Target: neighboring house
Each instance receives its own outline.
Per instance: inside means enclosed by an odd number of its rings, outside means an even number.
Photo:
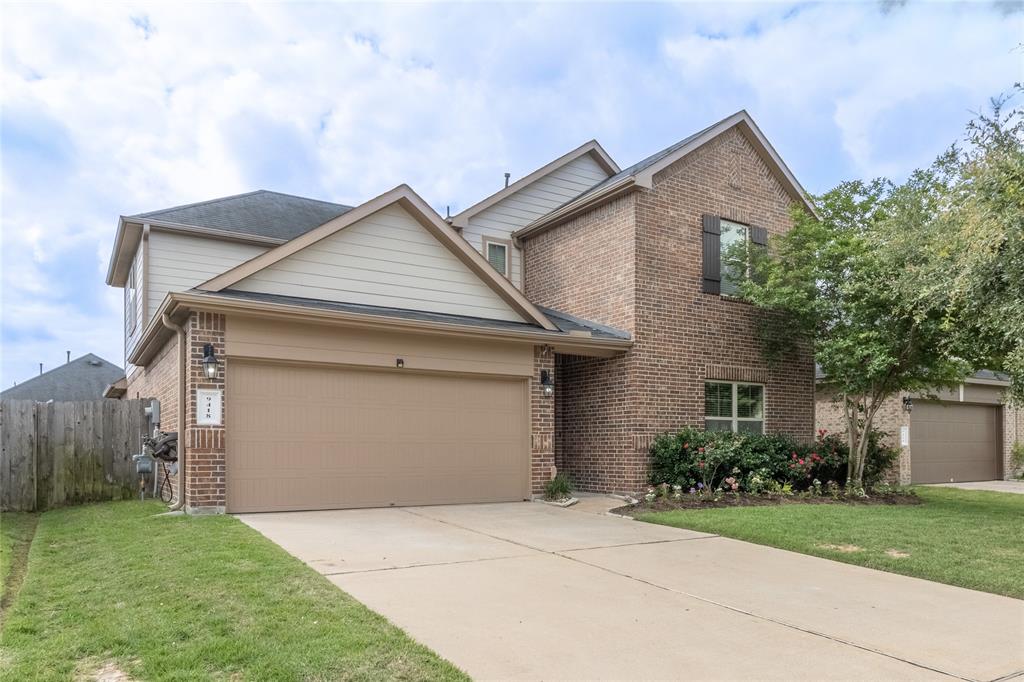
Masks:
[[[1024,439],[1024,411],[1005,403],[1005,393],[1009,385],[1008,375],[982,370],[965,379],[955,390],[941,389],[929,394],[901,393],[886,400],[875,417],[875,427],[886,434],[886,443],[900,449],[900,459],[892,477],[902,484],[983,481],[1015,477],[1011,447]],[[818,429],[845,434],[847,430],[842,404],[828,385],[826,377],[819,372],[816,405],[816,421]]]
[[[1,399],[45,401],[74,401],[103,399],[106,388],[124,377],[124,369],[90,353],[69,361],[64,364],[5,390],[0,395]]]
[[[446,221],[404,184],[356,208],[263,191],[120,219],[107,283],[125,289],[127,396],[159,398],[164,429],[180,431],[186,508],[237,511],[334,508],[518,500],[540,493],[556,469],[566,471],[581,490],[633,492],[647,481],[649,443],[655,434],[687,425],[812,436],[814,421],[814,370],[809,352],[796,354],[780,367],[766,366],[755,339],[757,309],[729,295],[741,274],[722,271],[720,250],[739,240],[758,248],[790,227],[790,205],[810,207],[799,185],[746,113],[742,111],[621,172],[596,142],[587,143]]]

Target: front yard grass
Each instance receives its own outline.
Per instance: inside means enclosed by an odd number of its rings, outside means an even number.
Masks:
[[[955,489],[918,487],[914,489],[924,504],[904,506],[818,505],[793,505],[669,511],[637,515],[638,520],[711,533],[905,575],[1024,599],[1024,495]]]
[[[0,515],[0,609],[6,603],[11,589],[16,588],[16,584],[28,545],[30,541],[36,525],[36,515],[29,513],[6,512]]]
[[[27,575],[3,625],[0,658],[5,680],[36,680],[94,678],[97,671],[120,671],[139,680],[245,679],[250,680],[467,679],[461,672],[253,530],[231,517],[154,517],[166,507],[156,502],[113,502],[52,511],[42,514],[29,554]]]

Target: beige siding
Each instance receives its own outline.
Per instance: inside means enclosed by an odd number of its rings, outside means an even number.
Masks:
[[[407,212],[398,205],[391,205],[275,263],[235,284],[232,289],[370,305],[522,322],[521,316]]]
[[[577,196],[594,185],[606,179],[608,174],[589,153],[580,157],[526,186],[498,203],[471,217],[462,234],[472,246],[483,253],[483,236],[509,239],[512,232],[520,229]],[[513,248],[510,265],[511,282],[518,288],[522,289],[522,260],[520,250]]]
[[[226,353],[230,358],[243,358],[340,364],[394,369],[397,357],[403,359],[405,369],[412,371],[437,371],[527,377],[531,376],[533,360],[531,346],[490,340],[484,341],[408,333],[394,333],[363,329],[342,329],[332,326],[270,321],[263,319],[232,315],[227,318]]]
[[[150,314],[154,313],[168,293],[188,290],[266,251],[266,247],[154,230],[150,234],[148,298]]]

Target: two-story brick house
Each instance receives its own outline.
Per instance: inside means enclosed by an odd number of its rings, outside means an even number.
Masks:
[[[757,248],[788,228],[791,205],[809,206],[798,183],[747,114],[742,111],[622,171],[595,141],[564,155],[446,221],[404,184],[355,208],[264,191],[121,218],[107,283],[125,288],[127,395],[161,400],[164,430],[179,429],[183,464],[176,495],[187,509],[250,511],[518,500],[537,493],[558,468],[584,490],[630,492],[647,482],[647,449],[654,434],[689,424],[721,429],[779,431],[810,438],[814,419],[814,369],[809,352],[768,367],[755,339],[756,309],[730,296],[739,274],[722,269],[721,250],[738,241]]]

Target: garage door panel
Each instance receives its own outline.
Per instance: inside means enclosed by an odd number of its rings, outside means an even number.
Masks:
[[[1000,422],[998,407],[953,403],[917,402],[911,417],[911,461],[912,481],[916,483],[933,483],[955,481],[990,480],[998,477],[999,471]]]
[[[227,403],[227,494],[229,511],[312,509],[520,500],[528,493],[528,423],[525,382],[521,379],[483,378],[335,368],[290,366],[230,361]]]

